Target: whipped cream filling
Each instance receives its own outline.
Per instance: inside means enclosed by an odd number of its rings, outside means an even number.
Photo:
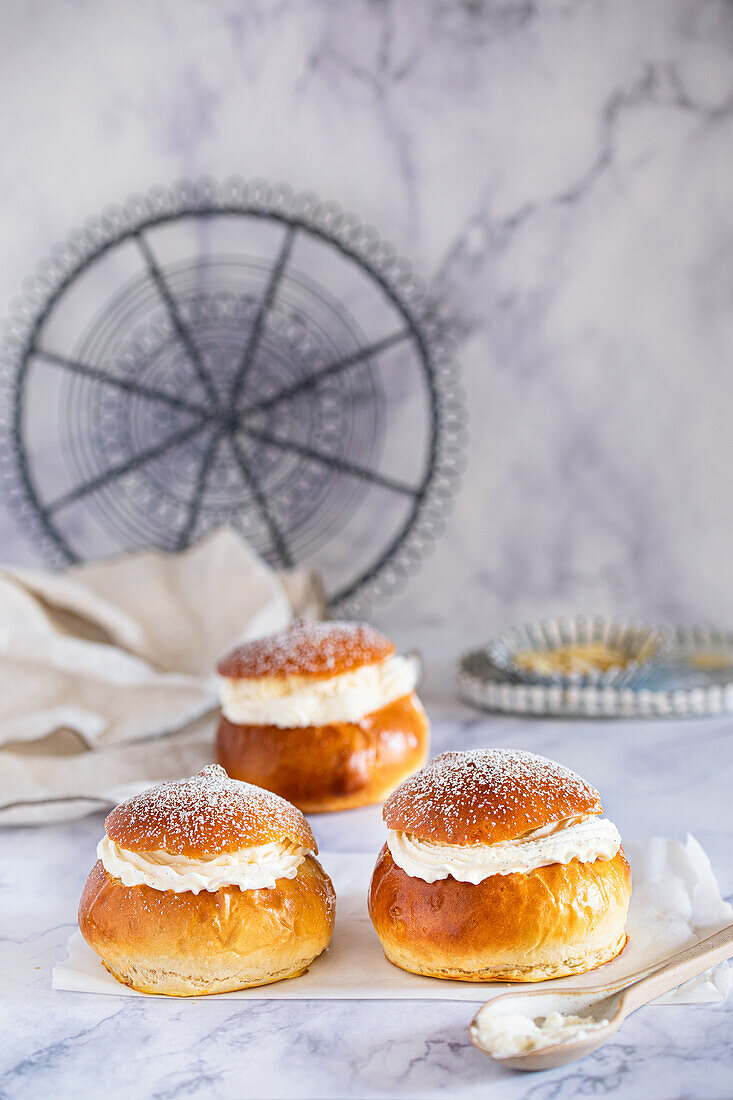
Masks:
[[[343,722],[355,722],[412,692],[418,679],[417,660],[395,654],[385,660],[325,678],[315,679],[306,676],[249,678],[220,677],[220,693],[223,714],[231,723],[245,725],[270,725],[282,728],[297,728]]]
[[[613,859],[621,845],[621,838],[615,825],[607,819],[592,816],[583,818],[570,818],[528,833],[514,840],[493,844],[463,845],[444,845],[389,829],[387,843],[395,863],[409,875],[430,883],[449,877],[476,885],[489,876],[523,873],[555,863],[566,864],[575,859],[584,862]]]
[[[194,859],[161,851],[134,852],[121,848],[106,834],[97,847],[97,855],[109,875],[120,880],[127,887],[145,885],[160,891],[188,892],[215,891],[224,886],[237,886],[243,890],[273,888],[279,878],[293,879],[309,851],[289,840],[274,842],[204,859]]]
[[[607,1019],[596,1020],[588,1016],[564,1015],[558,1012],[552,1012],[545,1017],[533,1018],[517,1013],[500,1014],[482,1011],[477,1018],[477,1036],[480,1044],[496,1058],[504,1058],[561,1043],[572,1042],[585,1037],[590,1032],[608,1025]]]

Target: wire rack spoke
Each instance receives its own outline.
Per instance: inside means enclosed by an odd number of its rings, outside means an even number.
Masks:
[[[245,482],[251,492],[261,517],[268,530],[273,547],[277,555],[280,565],[286,568],[292,568],[294,564],[290,551],[278,524],[270,510],[267,501],[257,480],[252,471],[250,464],[235,435],[230,435],[229,439],[235,459],[239,467]]]
[[[291,224],[287,227],[279,253],[273,266],[256,316],[231,386],[231,398],[235,400],[245,382],[248,373],[259,345],[265,320],[275,300],[276,294],[290,256],[297,231],[297,227]]]
[[[204,429],[205,423],[199,422],[168,437],[161,442],[139,453],[112,467],[95,478],[82,484],[46,505],[44,511],[46,515],[51,515],[120,478],[138,469],[142,466],[192,438]]]
[[[178,306],[169,288],[150,246],[140,231],[134,235],[145,262],[151,278],[155,284],[167,309],[172,322],[195,370],[214,406],[218,406],[219,402],[215,387],[204,366],[201,356],[190,332],[182,319]]]
[[[199,469],[195,487],[189,504],[185,522],[180,532],[177,542],[177,548],[182,551],[188,544],[198,519],[205,494],[208,479],[212,469],[222,434],[219,430],[215,430],[204,453]]]
[[[247,435],[285,451],[292,452],[328,466],[348,476],[353,476],[365,481],[412,498],[419,498],[422,494],[422,490],[342,458],[329,455],[293,440],[279,438],[268,432],[243,425],[242,429]]]
[[[305,378],[284,387],[267,399],[247,405],[242,412],[246,413],[266,411],[282,401],[314,388],[327,378],[331,378],[345,370],[387,350],[409,338],[413,335],[409,329],[404,329],[390,335],[349,355],[324,366]]]
[[[199,414],[200,408],[184,399],[132,379],[112,375],[102,369],[36,346],[30,353],[35,357],[89,379],[150,400],[161,402],[178,409]]]

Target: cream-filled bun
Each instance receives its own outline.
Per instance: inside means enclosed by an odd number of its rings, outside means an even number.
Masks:
[[[270,792],[229,778],[220,766],[211,765],[192,778],[153,787],[119,805],[106,819],[106,834],[97,849],[99,859],[89,875],[77,914],[82,935],[114,978],[138,991],[183,996],[210,994],[261,985],[302,974],[329,943],[334,926],[335,896],[331,880],[314,857],[318,847],[302,812]]]
[[[623,950],[627,939],[625,927],[631,888],[630,872],[615,825],[603,817],[599,793],[572,771],[539,755],[504,749],[443,753],[416,775],[404,782],[385,803],[383,815],[389,834],[373,873],[369,897],[370,917],[389,961],[413,973],[465,981],[537,981],[587,972],[611,960]]]
[[[427,717],[414,691],[417,677],[416,662],[396,654],[390,641],[367,624],[343,621],[308,623],[300,621],[286,631],[239,646],[218,663],[222,711],[217,737],[217,759],[231,776],[257,784],[279,794],[307,812],[342,810],[380,801],[425,762],[429,738]]]

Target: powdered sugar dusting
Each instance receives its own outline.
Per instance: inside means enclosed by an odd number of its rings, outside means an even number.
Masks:
[[[317,848],[310,827],[300,811],[284,799],[257,786],[230,778],[220,765],[210,765],[191,778],[158,785],[122,803],[106,818],[107,835],[122,847],[135,851],[162,851],[190,856],[209,856],[288,838],[315,852]]]
[[[515,838],[524,832],[578,814],[601,813],[602,809],[598,792],[573,771],[545,757],[517,750],[493,748],[484,750],[444,753],[398,787],[385,803],[383,817],[389,828],[448,843],[492,843]]]
[[[299,619],[286,631],[261,638],[237,647],[219,662],[218,671],[221,676],[236,678],[300,675],[326,676],[385,659],[395,651],[392,643],[371,626],[360,622],[340,621],[312,623]]]

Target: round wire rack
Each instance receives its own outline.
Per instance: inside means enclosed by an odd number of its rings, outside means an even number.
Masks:
[[[332,607],[350,613],[395,591],[415,569],[441,531],[463,467],[465,409],[445,316],[394,249],[336,205],[283,187],[235,179],[221,185],[209,180],[157,189],[93,219],[52,252],[14,305],[3,349],[0,412],[0,472],[9,501],[24,530],[53,565],[60,566],[141,547],[181,550],[224,522],[235,528],[275,567],[307,565],[321,571]]]

